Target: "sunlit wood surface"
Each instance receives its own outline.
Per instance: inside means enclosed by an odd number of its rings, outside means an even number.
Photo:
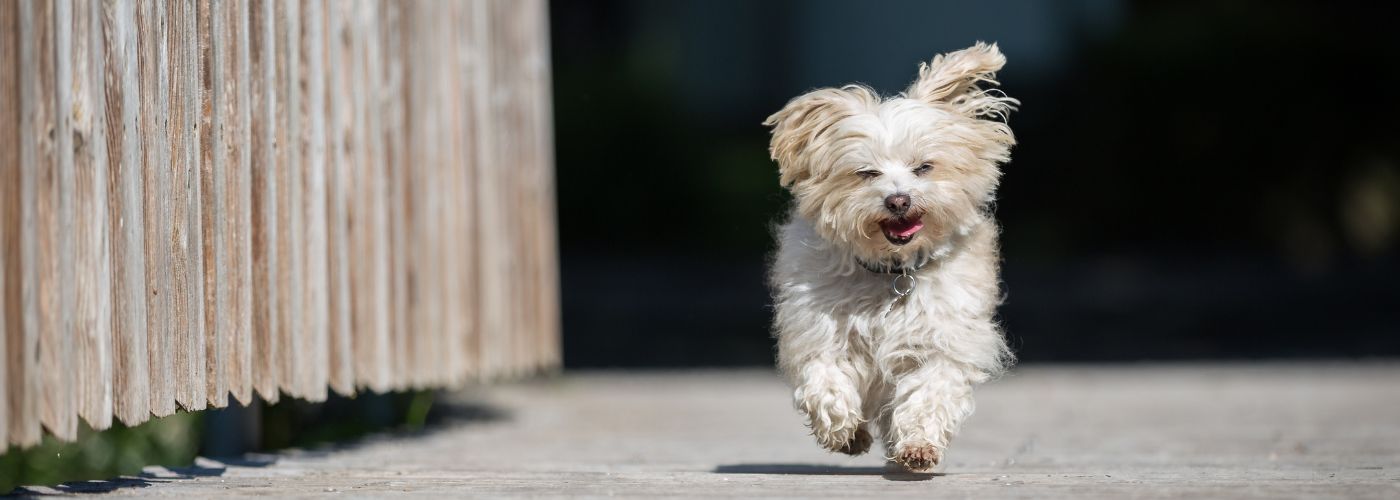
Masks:
[[[36,492],[65,491],[107,492],[113,495],[196,498],[254,495],[292,496],[334,494],[374,498],[407,494],[465,498],[672,498],[676,497],[767,498],[1397,498],[1400,485],[1400,364],[1339,363],[1028,366],[978,389],[978,409],[947,454],[942,474],[930,476],[888,472],[879,451],[855,458],[825,453],[814,444],[790,403],[790,390],[769,371],[586,373],[456,393],[434,406],[444,420],[420,433],[380,436],[328,448],[200,461],[195,468],[148,468],[143,476],[32,489]]]

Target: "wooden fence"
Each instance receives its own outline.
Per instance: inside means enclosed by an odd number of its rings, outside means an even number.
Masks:
[[[556,367],[560,359],[546,12],[542,1],[194,0],[0,0],[0,331],[0,434],[18,446],[38,443],[44,428],[60,439],[74,439],[80,418],[96,428],[189,410],[284,396],[321,400],[329,394],[444,386]]]

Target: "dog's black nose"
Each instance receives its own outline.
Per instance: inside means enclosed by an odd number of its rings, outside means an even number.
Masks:
[[[885,207],[892,213],[897,216],[902,216],[909,210],[911,203],[911,199],[909,195],[901,193],[897,193],[889,196],[885,200]]]

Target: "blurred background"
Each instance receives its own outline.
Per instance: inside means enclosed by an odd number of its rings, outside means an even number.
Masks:
[[[790,204],[767,157],[767,130],[759,124],[789,99],[812,88],[862,81],[889,95],[911,82],[918,62],[981,40],[998,43],[1010,61],[999,77],[1006,92],[1024,103],[1010,121],[1020,141],[1006,170],[996,212],[1004,227],[1004,276],[1007,301],[1000,314],[1022,362],[1365,357],[1400,356],[1400,152],[1396,89],[1400,89],[1400,40],[1381,8],[1346,2],[1184,2],[1092,0],[983,2],[682,0],[553,2],[551,8],[566,367],[771,366],[770,301],[764,282],[765,255],[772,249],[770,226]]]

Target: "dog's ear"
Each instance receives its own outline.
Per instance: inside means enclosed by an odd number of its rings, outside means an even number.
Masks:
[[[921,63],[918,78],[905,93],[906,97],[933,104],[940,103],[947,104],[967,116],[974,117],[990,116],[1005,120],[1006,116],[1019,102],[996,91],[989,92],[979,87],[982,82],[996,86],[995,73],[1005,65],[1006,59],[995,44],[977,43],[973,46],[959,51],[937,55],[927,64]]]
[[[840,89],[832,88],[818,89],[793,99],[779,111],[768,117],[763,124],[772,128],[770,156],[779,163],[780,183],[787,188],[812,176],[812,168],[807,153],[812,144],[842,119],[850,116],[878,101],[873,92],[863,86],[851,85]]]
[[[935,56],[930,63],[920,65],[919,77],[905,93],[906,97],[935,105],[945,106],[962,115],[974,119],[971,128],[979,139],[973,142],[975,152],[980,158],[998,164],[1008,162],[1010,147],[1017,142],[1007,122],[1008,114],[1020,103],[997,89],[981,89],[981,84],[996,86],[995,73],[1005,65],[1006,59],[995,45],[978,42],[973,46],[959,51]]]

